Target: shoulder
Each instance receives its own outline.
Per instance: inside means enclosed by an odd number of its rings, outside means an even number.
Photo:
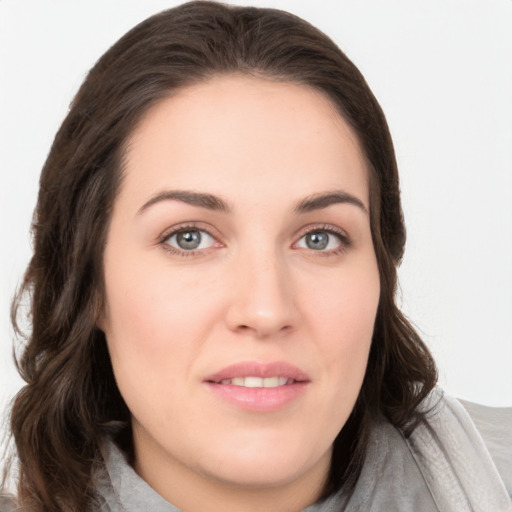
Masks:
[[[499,470],[478,427],[464,406],[457,400],[436,388],[421,406],[426,418],[413,432],[406,441],[436,502],[448,510],[512,510],[508,478],[510,462],[506,461]],[[492,451],[501,454],[501,444],[510,445],[506,435],[492,435],[494,439],[501,439]],[[497,433],[503,432],[508,429],[506,424],[495,427]],[[485,427],[485,437],[492,430]],[[498,425],[503,420],[496,418]]]
[[[510,496],[512,496],[512,407],[507,407],[499,408],[486,406],[460,400],[459,401],[462,405],[469,415],[475,426],[482,438],[505,485]]]
[[[8,495],[1,494],[0,497],[0,512],[14,512],[16,509],[16,505],[13,498],[10,496],[6,496]]]

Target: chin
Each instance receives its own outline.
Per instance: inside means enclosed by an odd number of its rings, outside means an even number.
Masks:
[[[239,487],[252,488],[256,489],[263,488],[281,487],[293,482],[300,476],[303,465],[298,461],[285,457],[279,461],[269,457],[266,461],[254,460],[250,461],[244,460],[238,460],[224,461],[221,468],[217,467],[211,469],[210,476],[225,483]]]
[[[241,445],[234,442],[228,449],[221,445],[217,445],[217,451],[201,461],[210,468],[204,467],[211,477],[239,486],[259,488],[264,487],[279,487],[295,481],[307,473],[317,470],[326,475],[329,468],[331,453],[330,447],[325,450],[315,449],[311,450],[305,443],[296,443],[287,446],[287,442],[264,442],[261,438],[249,444]]]

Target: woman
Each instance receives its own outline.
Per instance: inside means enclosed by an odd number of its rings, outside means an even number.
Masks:
[[[405,239],[393,147],[384,116],[360,73],[330,40],[302,20],[282,12],[194,2],[149,18],[115,44],[89,73],[57,135],[42,174],[34,231],[34,252],[22,290],[32,295],[32,334],[19,365],[26,384],[14,403],[11,422],[20,464],[18,500],[26,510],[397,510],[508,510],[511,506],[504,484],[482,440],[462,406],[434,390],[437,374],[430,353],[395,305],[396,268],[402,256]]]

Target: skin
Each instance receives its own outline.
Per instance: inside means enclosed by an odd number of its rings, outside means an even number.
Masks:
[[[98,325],[105,331],[118,386],[132,414],[136,472],[166,499],[187,512],[257,510],[298,511],[319,499],[329,469],[332,443],[354,407],[365,372],[379,298],[379,275],[370,231],[368,173],[357,138],[326,97],[308,87],[240,75],[227,75],[191,86],[160,102],[147,113],[128,140],[124,180],[114,206],[104,257],[106,308]],[[239,361],[286,361],[309,375],[304,392],[275,411],[246,410],[212,393],[204,378]],[[177,198],[163,198],[168,190],[211,194],[221,199],[230,211],[218,211]],[[312,205],[310,211],[296,211],[300,202],[335,191],[350,195],[354,200]],[[195,251],[184,250],[170,233],[202,230],[203,242]],[[313,230],[329,240],[327,248],[308,247]]]

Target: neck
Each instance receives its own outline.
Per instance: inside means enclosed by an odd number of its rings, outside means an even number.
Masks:
[[[323,490],[330,463],[331,452],[326,453],[324,457],[302,474],[298,473],[283,482],[264,484],[233,483],[184,466],[160,452],[154,454],[158,460],[153,457],[135,458],[134,470],[155,490],[166,500],[178,508],[190,512],[247,512],[260,512],[264,510],[272,510],[278,512],[299,512],[318,500]]]

